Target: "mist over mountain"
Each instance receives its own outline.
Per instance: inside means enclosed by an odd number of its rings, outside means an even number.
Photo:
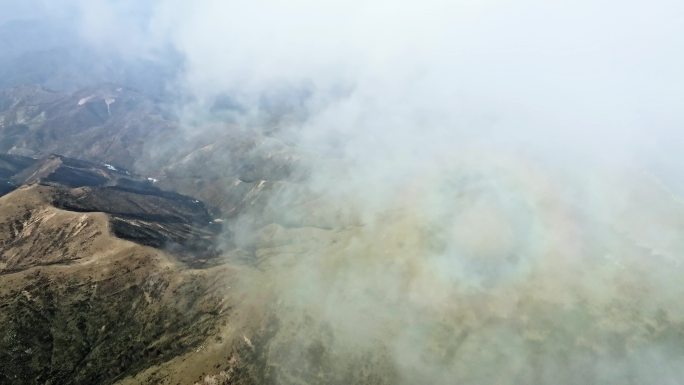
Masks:
[[[684,138],[682,134],[684,89],[684,6],[676,1],[458,1],[194,1],[0,1],[0,216],[0,384],[680,384],[684,378],[684,287],[680,283],[684,268]]]

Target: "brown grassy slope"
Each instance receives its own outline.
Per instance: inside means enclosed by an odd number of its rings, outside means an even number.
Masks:
[[[223,292],[236,272],[227,266],[203,270],[188,269],[161,251],[116,238],[109,231],[107,216],[102,213],[77,213],[57,209],[49,204],[54,189],[35,185],[21,188],[0,199],[0,384],[61,384],[110,383],[199,348],[207,338],[215,335],[227,316],[232,305]]]

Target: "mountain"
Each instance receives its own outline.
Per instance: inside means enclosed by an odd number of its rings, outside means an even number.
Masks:
[[[26,86],[0,90],[0,152],[31,157],[44,157],[52,153],[103,163],[116,164],[135,172],[158,180],[160,186],[198,197],[206,202],[210,207],[227,215],[234,215],[243,208],[263,204],[257,202],[263,194],[289,178],[299,157],[288,144],[259,130],[242,128],[230,123],[209,123],[197,129],[201,136],[189,128],[182,128],[178,118],[169,112],[170,107],[142,93],[115,84],[101,84],[69,93],[57,92],[38,86]]]
[[[35,86],[24,86],[0,91],[0,151],[21,155],[39,157],[54,153],[86,159],[114,163],[130,168],[135,160],[143,157],[146,143],[168,140],[173,137],[177,128],[174,122],[169,119],[154,101],[138,92],[115,85],[101,85],[66,94]]]
[[[278,131],[280,119],[296,119],[306,111],[307,92],[276,92],[260,101],[262,119],[247,124],[234,116],[248,112],[228,95],[216,99],[207,116],[190,113],[191,121],[177,105],[192,106],[194,101],[174,98],[173,75],[182,63],[172,58],[162,67],[142,59],[119,58],[113,53],[73,41],[72,31],[57,31],[30,21],[0,26],[0,83],[0,384],[256,384],[306,382],[314,384],[326,383],[314,374],[332,366],[335,360],[321,343],[331,337],[317,325],[292,321],[275,313],[279,303],[275,297],[279,259],[271,260],[274,254],[296,256],[297,238],[328,239],[320,217],[291,216],[269,205],[281,193],[297,194],[298,213],[324,204],[296,186],[304,177],[301,161],[306,155]],[[303,352],[294,345],[292,336],[310,329],[319,334]],[[385,384],[364,371],[338,380]],[[294,317],[308,317],[283,310]]]
[[[99,212],[76,212],[59,209],[52,204],[57,192],[54,187],[36,184],[22,187],[0,198],[0,281],[0,366],[0,384],[57,384],[108,383],[191,350],[214,332],[221,318],[217,316],[226,306],[223,297],[212,290],[212,281],[217,279],[216,273],[188,270],[163,251],[118,238],[112,232],[110,215]]]
[[[5,155],[0,158],[6,165],[6,169],[0,169],[5,179],[6,191],[15,186],[39,185],[49,187],[51,205],[56,208],[76,212],[99,212],[107,214],[112,233],[121,238],[131,240],[144,245],[171,250],[189,262],[198,263],[217,254],[214,245],[221,228],[220,224],[214,221],[202,202],[190,197],[157,188],[152,181],[136,176],[127,170],[108,164],[100,164],[54,155],[41,159]]]
[[[216,333],[230,309],[229,297],[224,295],[222,281],[235,273],[229,268],[216,262],[215,238],[220,230],[199,200],[155,187],[152,182],[108,164],[100,164],[54,155],[41,159],[3,155],[0,159],[0,175],[16,187],[0,198],[0,349],[0,383],[109,383],[191,351]]]
[[[140,384],[251,384],[274,383],[294,369],[268,369],[274,359],[268,349],[287,347],[287,342],[273,346],[269,341],[279,330],[278,318],[264,306],[272,301],[270,294],[255,296],[248,288],[254,285],[269,287],[268,278],[250,264],[234,263],[240,259],[239,250],[218,250],[221,221],[214,219],[200,200],[157,187],[155,182],[116,165],[76,159],[54,154],[39,158],[2,154],[0,158],[0,174],[9,187],[0,198],[0,378],[0,384]]]

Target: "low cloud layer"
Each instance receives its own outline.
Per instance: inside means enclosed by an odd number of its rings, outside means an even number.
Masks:
[[[682,373],[680,328],[684,319],[679,283],[684,247],[679,233],[683,225],[682,176],[684,75],[684,4],[674,1],[520,1],[322,2],[302,0],[265,2],[200,0],[193,3],[169,0],[142,7],[135,2],[73,1],[82,35],[89,42],[124,54],[151,57],[170,46],[183,57],[183,72],[168,85],[183,91],[183,118],[194,135],[202,135],[202,123],[217,98],[227,97],[238,106],[240,124],[258,126],[269,112],[263,100],[277,100],[293,118],[278,120],[272,138],[295,149],[304,179],[277,188],[262,214],[272,222],[268,225],[248,211],[231,225],[237,244],[255,251],[263,278],[245,284],[249,299],[269,297],[281,330],[272,339],[269,360],[307,382],[325,374],[336,380],[378,378],[377,383],[413,384],[420,383],[675,383]],[[295,382],[283,373],[280,383]]]

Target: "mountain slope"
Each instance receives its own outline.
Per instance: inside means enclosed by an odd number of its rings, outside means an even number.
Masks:
[[[55,188],[35,185],[21,188],[0,199],[0,273],[3,283],[0,287],[0,362],[3,368],[0,383],[109,383],[115,379],[189,350],[210,335],[220,320],[223,298],[216,294],[211,272],[187,270],[162,251],[116,238],[111,232],[107,216],[102,213],[79,213],[60,210],[49,204]]]

